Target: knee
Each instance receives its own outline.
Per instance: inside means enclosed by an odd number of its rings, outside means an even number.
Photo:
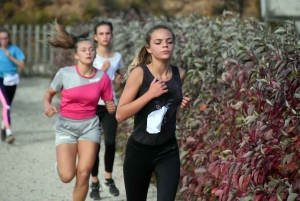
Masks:
[[[78,169],[77,172],[77,180],[84,181],[88,181],[91,171],[92,170],[86,169]]]
[[[60,178],[63,183],[68,183],[72,181],[75,176],[75,173],[59,173]]]

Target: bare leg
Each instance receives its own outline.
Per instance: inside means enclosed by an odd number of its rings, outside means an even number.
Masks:
[[[84,201],[86,197],[88,191],[89,185],[89,177],[93,166],[95,161],[95,159],[97,152],[98,147],[98,143],[91,141],[79,140],[78,143],[78,162],[76,178],[76,182],[73,193],[73,201]]]
[[[65,183],[69,183],[73,179],[76,174],[76,164],[77,148],[77,144],[61,144],[57,146],[56,147],[56,155],[58,167],[58,170],[61,181]]]
[[[110,172],[106,172],[105,175],[106,180],[107,179],[111,179],[112,177],[112,173]]]

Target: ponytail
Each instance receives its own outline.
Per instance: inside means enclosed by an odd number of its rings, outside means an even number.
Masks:
[[[130,65],[129,64],[128,70],[125,76],[127,78],[128,78],[133,69],[138,66],[145,64],[147,64],[151,63],[152,59],[152,58],[149,52],[147,51],[145,46],[143,46],[140,50],[138,54],[133,60]]]
[[[63,48],[64,49],[68,49],[75,48],[75,52],[76,51],[78,42],[89,40],[90,42],[90,40],[86,38],[89,36],[89,31],[90,30],[86,29],[87,30],[81,29],[81,33],[80,33],[76,36],[73,34],[69,33],[57,23],[56,19],[53,25],[55,32],[53,35],[48,35],[47,43],[53,47]]]

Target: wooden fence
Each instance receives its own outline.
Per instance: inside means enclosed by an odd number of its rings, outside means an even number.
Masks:
[[[58,67],[56,66],[54,61],[55,57],[54,53],[55,53],[53,48],[47,47],[46,42],[48,34],[53,31],[49,25],[5,25],[4,27],[10,31],[11,35],[11,40],[12,44],[18,45],[24,53],[26,57],[26,69],[21,71],[20,70],[21,75],[26,76],[34,76],[38,75],[43,76],[52,76],[56,71]],[[67,30],[71,30],[71,27],[66,27]]]

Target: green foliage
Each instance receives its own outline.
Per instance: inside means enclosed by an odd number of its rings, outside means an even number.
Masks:
[[[63,20],[64,22],[64,24],[69,25],[76,25],[77,24],[79,20],[79,16],[74,13],[70,15],[69,15]]]
[[[84,18],[87,20],[92,18],[96,16],[99,16],[100,14],[98,2],[97,0],[89,0],[87,3],[87,4],[84,10]]]
[[[13,1],[4,1],[6,0],[0,2],[0,22],[4,24],[26,24],[47,23],[51,22],[55,18],[60,20],[62,24],[67,25],[72,25],[79,23],[86,22],[92,18],[100,15],[105,16],[115,16],[120,14],[120,11],[130,15],[133,10],[140,15],[144,15],[141,13],[146,13],[151,12],[158,15],[163,13],[168,15],[168,11],[164,10],[161,5],[162,2],[158,0],[145,1],[139,0],[128,1],[124,0],[115,0],[105,1],[91,0],[79,2],[82,5],[78,7],[72,7],[73,4],[69,1],[39,0]],[[61,7],[66,5],[70,8],[64,12],[54,10],[57,6]],[[26,9],[23,7],[26,6]],[[77,13],[81,13],[80,15]]]
[[[7,18],[11,18],[14,14],[15,13],[17,12],[18,8],[18,6],[14,3],[12,2],[8,2],[4,4],[2,9],[5,14],[4,16]]]

